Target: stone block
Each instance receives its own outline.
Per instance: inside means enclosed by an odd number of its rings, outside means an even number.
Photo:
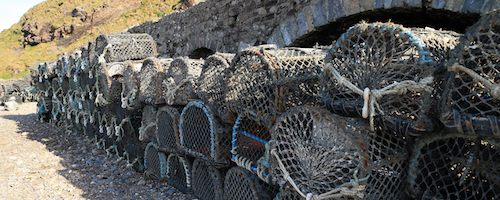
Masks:
[[[299,13],[299,15],[297,17],[297,21],[299,33],[299,35],[304,35],[308,32],[307,25],[307,21],[304,14],[303,13]]]
[[[289,18],[289,20],[287,20],[286,25],[290,38],[292,42],[299,37],[299,31],[298,27],[297,22],[294,18]]]
[[[430,7],[436,9],[443,9],[446,3],[446,0],[434,0],[430,3]]]
[[[480,13],[481,9],[483,6],[485,0],[466,0],[464,6],[462,8],[462,12],[467,13]]]
[[[290,45],[292,41],[291,40],[290,35],[289,37],[288,31],[285,25],[283,23],[280,27],[280,30],[283,37],[283,42],[284,40],[285,45]]]
[[[459,12],[461,11],[463,6],[465,2],[465,0],[448,0],[445,5],[444,9],[455,12]]]
[[[269,44],[276,44],[278,48],[281,48],[285,46],[284,43],[282,35],[281,36],[281,31],[279,30],[274,30],[273,34],[271,36],[267,42]]]
[[[491,11],[495,9],[500,9],[500,1],[496,0],[487,0],[484,4],[481,9],[481,13],[486,13]]]
[[[344,12],[345,12],[347,16],[355,14],[360,13],[360,5],[358,0],[343,0],[344,6],[343,4]]]
[[[406,6],[411,7],[415,7],[422,8],[423,6],[422,1],[420,0],[406,0],[404,1]]]
[[[230,7],[228,11],[229,16],[232,17],[233,17],[240,14],[242,10],[241,6],[237,5],[236,6]]]
[[[361,0],[359,3],[360,7],[360,11],[362,12],[364,11],[373,10],[375,7],[375,0]]]
[[[314,21],[314,26],[317,27],[325,25],[327,22],[327,1],[325,0],[320,0],[312,6],[313,17]]]
[[[384,6],[384,4],[385,0],[375,0],[375,9],[383,8]]]

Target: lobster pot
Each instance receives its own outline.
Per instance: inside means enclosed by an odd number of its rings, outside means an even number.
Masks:
[[[165,84],[166,89],[163,94],[164,99],[168,105],[186,105],[190,100],[198,98],[195,93],[196,87],[195,81],[197,80],[200,75],[204,61],[201,59],[190,59],[186,57],[175,58],[171,63],[165,75],[164,86]]]
[[[70,55],[68,58],[67,70],[62,73],[60,77],[65,78],[73,78],[79,73],[81,69],[80,69],[78,65],[77,67],[75,55]],[[75,73],[71,73],[72,70]],[[77,82],[79,85],[78,81],[74,81]]]
[[[43,96],[41,97],[40,97],[37,103],[37,117],[40,121],[47,122],[50,120],[52,107],[52,103],[51,99],[44,96]]]
[[[84,132],[84,133],[87,138],[93,139],[96,137],[96,133],[100,130],[98,130],[97,115],[97,111],[93,109],[92,109],[87,112],[88,116],[88,121],[85,127]],[[92,102],[91,102],[92,104],[94,103]]]
[[[238,53],[232,62],[226,87],[226,102],[228,103],[230,110],[244,116],[248,117],[262,125],[270,127],[274,123],[277,116],[288,108],[303,105],[317,105],[319,98],[319,91],[318,76],[321,71],[321,67],[326,53],[322,50],[294,48],[274,49],[267,49],[264,47],[251,47]]]
[[[276,187],[270,186],[266,183],[261,180],[255,175],[241,167],[236,166],[230,169],[226,175],[224,185],[224,189],[225,199],[253,200],[269,200],[273,199],[276,194]]]
[[[226,122],[230,123],[234,123],[234,116],[229,110],[226,103],[225,98],[225,92],[227,75],[232,59],[234,58],[234,54],[217,53],[210,56],[204,62],[200,76],[197,81],[197,85],[196,92],[197,96],[211,108],[216,113],[218,117]]]
[[[456,57],[454,62],[448,65],[448,71],[453,72],[447,82],[447,89],[443,95],[441,120],[446,127],[452,130],[467,134],[492,135],[500,136],[499,118],[500,116],[500,95],[499,91],[500,73],[497,73],[500,69],[500,11],[496,10],[485,15],[475,24],[466,31],[465,37],[457,49]]]
[[[408,151],[409,147],[408,143],[409,139],[403,135],[399,134],[395,131],[387,129],[380,129],[375,132],[367,132],[366,142],[358,142],[358,144],[370,157],[367,166],[371,173],[370,177],[368,179],[364,193],[364,199],[406,199],[407,197],[405,190],[405,182],[407,179],[407,175],[410,151]]]
[[[369,127],[361,120],[353,118],[346,118],[331,114],[323,109],[311,107],[296,107],[282,114],[271,131],[274,142],[271,146],[270,155],[267,159],[270,165],[269,175],[275,177],[277,182],[282,185],[286,182],[294,182],[297,187],[293,188],[303,194],[319,195],[340,189],[340,191],[333,192],[327,196],[333,195],[348,198],[362,197],[367,184],[369,161],[365,147],[358,145],[363,139]],[[345,189],[352,190],[352,193],[346,194],[339,192]],[[264,168],[267,162],[261,162]],[[289,177],[283,177],[283,174],[289,174]]]
[[[408,190],[411,197],[415,199],[496,199],[500,198],[500,178],[499,170],[500,165],[499,148],[500,140],[490,136],[466,135],[458,133],[442,133],[423,138],[416,143],[413,152],[411,160],[408,181]]]
[[[55,70],[58,61],[56,60],[54,61],[49,61],[45,62],[45,69],[42,71],[41,71],[43,74],[43,79],[50,81],[55,77],[57,77],[56,70],[56,68]],[[45,85],[45,87],[48,87],[48,85]]]
[[[98,69],[98,81],[97,79],[98,94],[99,98],[98,99],[99,104],[109,106],[107,107],[112,107],[117,105],[121,106],[121,94],[123,78],[122,74],[125,69],[124,63],[107,63],[101,65]]]
[[[88,46],[85,46],[80,49],[81,53],[81,55],[80,60],[79,60],[82,72],[83,73],[88,73],[91,68],[90,65],[89,59],[89,55]]]
[[[141,124],[138,131],[139,131],[139,140],[148,142],[153,140],[156,144],[156,120],[157,110],[154,106],[148,105],[142,109],[142,119]]]
[[[187,157],[174,154],[170,154],[168,157],[167,164],[167,176],[168,184],[173,186],[179,190],[180,191],[184,193],[188,192],[191,188],[191,174],[192,170],[191,168],[191,164],[188,158]]]
[[[230,164],[230,157],[231,137],[230,126],[221,122],[218,118],[215,117],[213,111],[202,102],[197,100],[191,102],[183,109],[179,123],[179,133],[181,149],[182,150],[195,157],[203,159],[217,166],[225,166]]]
[[[144,59],[148,57],[157,57],[156,43],[150,35],[146,34],[101,34],[96,38],[95,45],[94,56],[103,56],[103,57],[107,63],[114,62],[122,62],[128,60],[137,60]]]
[[[66,74],[69,69],[68,65],[69,63],[69,58],[66,56],[61,56],[60,58],[56,60],[56,65],[54,69],[53,70],[54,75],[60,78],[61,78],[66,75]]]
[[[223,200],[224,198],[223,185],[224,179],[223,173],[220,172],[223,172],[200,159],[196,159],[193,164],[192,175],[192,179],[191,179],[193,194],[197,197],[203,200]]]
[[[144,150],[146,145],[143,146],[141,141],[139,140],[139,136],[138,129],[141,123],[141,117],[143,116],[137,115],[132,115],[127,118],[123,120],[120,125],[124,129],[120,132],[120,136],[126,145],[126,154],[128,165],[132,167],[137,171],[144,171]],[[128,122],[124,125],[121,125],[125,123],[123,122]]]
[[[164,67],[168,67],[168,63],[170,62],[170,59],[165,59],[149,58],[144,60],[139,76],[140,87],[139,88],[139,102],[143,104],[154,105],[159,100],[157,99],[161,94],[159,88],[161,88],[161,82],[163,79],[166,68]]]
[[[139,74],[142,67],[142,61],[138,61],[132,62],[129,61],[125,63],[125,69],[123,72],[123,77],[121,97],[121,108],[125,108],[130,110],[139,109],[140,107],[139,101],[137,100],[139,92]]]
[[[179,133],[179,122],[180,116],[179,112],[176,108],[169,106],[164,106],[158,110],[156,117],[156,136],[158,147],[160,151],[169,152],[175,152],[179,151],[180,142]]]
[[[263,173],[257,169],[257,164],[260,159],[265,156],[266,150],[266,145],[271,139],[271,134],[269,129],[265,126],[260,125],[254,121],[246,117],[239,116],[236,121],[235,125],[233,126],[232,145],[232,161],[236,163],[237,165],[255,173]]]
[[[330,111],[342,115],[369,118],[371,123],[371,130],[375,129],[374,120],[376,116],[389,128],[405,132],[402,134],[419,135],[434,131],[438,124],[430,119],[429,113],[433,88],[433,67],[435,63],[431,57],[425,43],[413,33],[399,25],[388,23],[361,23],[352,27],[339,38],[330,50],[326,59],[326,63],[322,80],[323,84],[323,98]],[[365,113],[361,114],[361,107],[365,107]]]
[[[145,169],[144,171],[144,175],[148,178],[159,181],[162,179],[161,176],[161,166],[159,152],[157,151],[157,147],[155,143],[153,142],[149,142],[145,150],[144,159],[144,165]]]
[[[290,186],[281,186],[278,192],[274,198],[274,200],[304,200],[307,198],[305,198],[299,194]]]

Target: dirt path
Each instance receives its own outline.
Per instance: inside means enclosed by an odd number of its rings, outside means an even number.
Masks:
[[[97,149],[95,145],[86,141],[82,135],[68,134],[58,127],[53,127],[49,124],[36,121],[36,103],[25,103],[16,111],[5,111],[0,107],[0,157],[2,161],[0,165],[0,199],[193,199],[192,196],[183,194],[174,188],[163,183],[145,179],[140,174],[131,169],[126,168],[126,162],[119,160],[115,155],[107,156],[104,150]]]

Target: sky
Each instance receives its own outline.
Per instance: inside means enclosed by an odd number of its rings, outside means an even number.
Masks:
[[[27,12],[29,9],[46,0],[0,0],[0,32],[11,27],[13,24],[18,23],[23,14]]]

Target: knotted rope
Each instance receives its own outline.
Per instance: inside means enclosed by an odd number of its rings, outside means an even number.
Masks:
[[[454,72],[456,73],[460,71],[464,72],[475,80],[480,82],[491,91],[491,95],[495,98],[500,98],[500,85],[493,83],[482,76],[476,73],[475,71],[456,63],[453,64],[448,67],[448,71]]]
[[[331,63],[326,64],[324,69],[326,73],[332,73],[334,78],[337,80],[340,86],[344,86],[361,96],[363,96],[364,102],[362,113],[363,118],[370,117],[370,127],[371,131],[374,131],[374,116],[376,111],[375,106],[381,114],[384,114],[379,105],[377,101],[379,99],[386,95],[401,95],[405,94],[409,91],[415,92],[419,92],[426,91],[430,93],[432,90],[433,76],[426,77],[417,82],[411,80],[407,80],[393,83],[381,89],[374,89],[366,88],[362,90],[356,86],[351,82],[342,76],[340,74],[332,65]]]

